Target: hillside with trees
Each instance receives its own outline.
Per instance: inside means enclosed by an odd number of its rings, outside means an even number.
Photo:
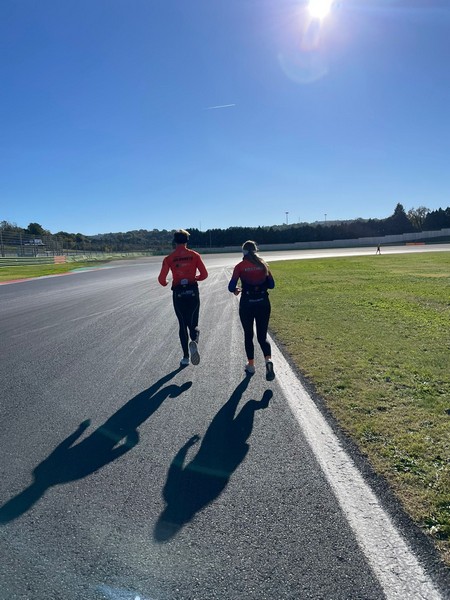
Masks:
[[[301,242],[314,242],[384,236],[425,231],[436,231],[441,229],[450,228],[450,207],[432,211],[423,206],[406,212],[402,204],[398,203],[392,215],[384,219],[359,219],[343,221],[323,222],[251,227],[236,226],[225,229],[211,229],[203,232],[195,228],[191,229],[190,246],[200,248],[238,246],[246,239],[254,239],[259,244],[285,244]],[[134,252],[139,251],[162,252],[170,247],[173,231],[153,229],[149,230],[143,229],[125,232],[107,233],[88,236],[81,233],[71,233],[63,231],[52,233],[44,228],[38,223],[31,223],[25,229],[5,221],[0,221],[0,241],[3,245],[14,239],[27,239],[27,243],[37,245],[39,240],[50,250],[93,252]]]

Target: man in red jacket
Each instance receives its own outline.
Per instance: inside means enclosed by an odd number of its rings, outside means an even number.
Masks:
[[[173,305],[179,322],[179,336],[183,352],[183,357],[180,362],[180,366],[185,366],[189,364],[189,353],[192,364],[199,365],[200,357],[198,349],[199,331],[198,325],[200,304],[198,282],[208,278],[208,273],[199,253],[186,248],[190,233],[182,229],[175,232],[173,241],[176,250],[164,258],[158,280],[163,287],[168,285],[167,276],[170,270],[172,274]]]

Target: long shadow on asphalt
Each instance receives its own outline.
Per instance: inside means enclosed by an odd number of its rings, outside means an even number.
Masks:
[[[265,391],[260,401],[250,400],[243,407],[236,417],[235,413],[240,400],[249,383],[250,378],[248,375],[237,387],[225,405],[218,411],[208,428],[195,458],[185,466],[184,465],[189,448],[196,444],[201,438],[197,435],[191,437],[178,452],[171,463],[163,493],[167,505],[155,525],[154,538],[157,542],[165,542],[173,538],[184,525],[193,519],[196,514],[220,495],[227,485],[231,476],[244,459],[249,449],[248,439],[253,429],[255,411],[267,408],[273,393],[269,390]]]
[[[153,385],[130,400],[97,429],[77,445],[73,445],[90,424],[89,420],[85,421],[69,436],[54,449],[48,457],[33,470],[34,481],[30,486],[0,507],[0,524],[14,520],[26,512],[39,500],[50,487],[84,478],[100,469],[126,453],[139,443],[137,427],[149,418],[162,404],[168,398],[178,397],[192,386],[192,382],[186,382],[180,386],[172,384],[162,388],[167,383],[182,369],[178,368],[160,379]]]

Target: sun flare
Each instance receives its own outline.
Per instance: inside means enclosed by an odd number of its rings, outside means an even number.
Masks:
[[[320,20],[324,18],[329,14],[333,0],[309,0],[308,5],[308,10],[312,18]]]

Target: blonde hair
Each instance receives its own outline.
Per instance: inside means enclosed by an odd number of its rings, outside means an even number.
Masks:
[[[269,269],[267,264],[258,254],[258,248],[256,243],[252,240],[247,240],[242,246],[242,248],[245,258],[254,264],[263,267],[266,273],[266,277],[269,273]]]

